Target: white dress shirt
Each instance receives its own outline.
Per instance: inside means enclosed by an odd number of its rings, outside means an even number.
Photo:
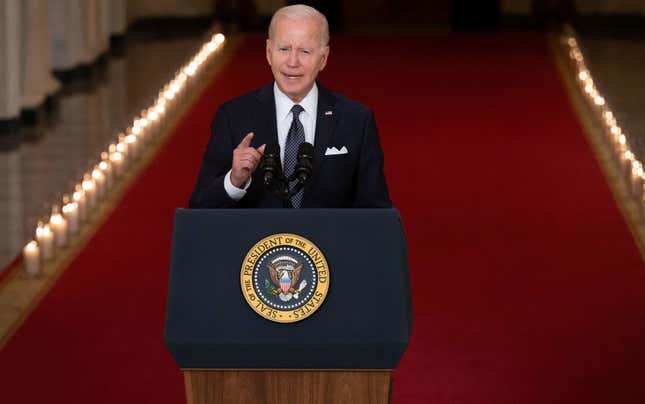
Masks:
[[[287,136],[293,120],[293,114],[290,109],[296,104],[278,88],[277,83],[274,82],[274,95],[276,111],[276,115],[277,131],[281,162],[284,162],[284,154]],[[318,89],[315,82],[312,88],[299,104],[304,109],[299,115],[299,119],[303,126],[305,134],[305,141],[313,145],[315,140],[315,133],[318,99]],[[238,201],[245,195],[247,190],[251,182],[251,178],[243,188],[238,188],[233,185],[230,179],[231,169],[224,178],[224,186],[227,193],[233,200]]]

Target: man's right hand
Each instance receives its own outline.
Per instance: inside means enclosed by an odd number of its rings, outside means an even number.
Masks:
[[[263,145],[256,149],[250,146],[251,141],[254,135],[253,132],[249,132],[244,138],[237,147],[233,150],[233,160],[230,178],[232,184],[238,188],[244,188],[251,176],[258,166],[266,145]]]

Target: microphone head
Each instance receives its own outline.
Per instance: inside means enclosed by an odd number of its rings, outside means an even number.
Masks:
[[[267,143],[265,147],[264,154],[265,156],[269,155],[270,156],[279,156],[280,154],[280,147],[278,143]]]
[[[260,168],[263,173],[264,182],[267,187],[271,187],[275,179],[281,177],[280,149],[279,145],[276,143],[268,143],[265,147],[264,153],[261,159]]]
[[[304,142],[299,145],[298,150],[298,156],[302,156],[306,158],[312,158],[314,153],[314,148],[312,144],[307,142]]]
[[[304,142],[299,145],[298,149],[297,158],[297,164],[295,169],[296,173],[296,178],[302,183],[306,182],[310,178],[312,174],[312,162],[314,153],[314,149],[312,144]]]

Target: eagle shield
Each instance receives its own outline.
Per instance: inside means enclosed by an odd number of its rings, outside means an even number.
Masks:
[[[294,285],[298,282],[303,266],[304,265],[292,257],[282,256],[277,258],[267,265],[270,274],[270,278],[273,284],[276,288],[274,293],[279,295],[280,299],[284,301],[288,301],[292,298],[294,293],[301,292],[294,289],[293,285]]]

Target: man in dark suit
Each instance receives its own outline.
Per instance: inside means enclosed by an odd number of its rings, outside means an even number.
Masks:
[[[383,158],[373,113],[363,105],[328,90],[316,82],[317,73],[325,68],[329,52],[329,30],[325,17],[315,9],[302,5],[283,7],[275,13],[270,25],[265,54],[276,80],[272,84],[224,103],[218,109],[211,127],[211,137],[205,153],[196,186],[189,203],[190,208],[275,208],[283,206],[282,201],[264,187],[262,173],[257,169],[267,144],[278,142],[284,174],[290,175],[295,168],[298,145],[306,141],[314,145],[312,177],[303,190],[291,197],[293,207],[312,208],[391,207],[383,170]]]

